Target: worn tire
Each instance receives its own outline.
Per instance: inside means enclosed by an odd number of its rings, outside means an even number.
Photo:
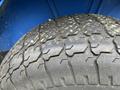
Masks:
[[[0,52],[0,65],[1,63],[8,51],[6,51],[2,52],[4,51]]]
[[[86,15],[75,15],[67,16],[54,20],[50,20],[46,23],[38,26],[32,31],[22,37],[9,52],[3,61],[0,67],[0,89],[3,90],[120,90],[120,22],[112,18],[99,15],[92,14]]]
[[[0,54],[0,63],[1,63],[4,57]]]

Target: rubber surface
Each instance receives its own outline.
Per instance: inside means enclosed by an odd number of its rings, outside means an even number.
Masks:
[[[38,26],[33,30],[27,34],[23,36],[9,52],[3,61],[0,67],[0,89],[3,90],[120,90],[120,22],[112,18],[99,15],[90,14],[88,15],[75,15],[62,17],[55,20],[50,20],[46,23]]]
[[[0,63],[1,63],[4,57],[0,54]]]
[[[0,65],[1,63],[8,51],[4,52],[0,52]]]

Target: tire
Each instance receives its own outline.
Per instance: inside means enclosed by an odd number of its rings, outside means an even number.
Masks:
[[[1,56],[0,54],[0,64],[2,62],[3,58],[2,54]]]
[[[6,56],[1,64],[0,69],[0,89],[3,90],[120,90],[120,22],[110,17],[100,15],[90,14],[84,14],[82,15],[74,15],[62,17],[54,20],[50,20],[46,23],[38,26],[33,30],[22,37],[14,46],[9,52]]]
[[[6,52],[0,52],[0,65],[1,63],[8,51],[4,51]]]

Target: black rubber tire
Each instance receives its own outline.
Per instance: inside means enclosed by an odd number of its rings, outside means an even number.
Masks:
[[[34,30],[23,36],[9,52],[3,61],[0,67],[0,89],[3,90],[120,90],[120,22],[111,18],[112,17],[107,17],[99,15],[92,14],[86,15],[75,15],[67,16],[54,20],[50,20],[46,23],[42,25],[36,27]]]

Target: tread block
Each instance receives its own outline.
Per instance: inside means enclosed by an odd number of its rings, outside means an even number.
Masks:
[[[28,48],[24,53],[24,59],[23,57],[24,61],[24,65],[26,66],[31,62],[36,61],[41,54],[41,48],[40,47],[32,48],[35,46],[32,46]]]
[[[98,79],[97,74],[95,63],[96,57],[93,56],[89,51],[88,49],[85,53],[80,54],[76,54],[75,53],[74,58],[70,59],[71,65],[72,65],[75,76],[76,82],[78,84],[93,84],[93,85],[98,83]]]
[[[113,39],[108,37],[101,38],[103,37],[99,38],[101,36],[97,35],[99,36],[94,36],[90,38],[90,43],[92,52],[95,54],[101,54],[99,53],[104,52],[108,53],[113,52],[111,51],[115,48],[114,47],[113,43],[110,42],[113,42]],[[96,44],[96,48],[95,46]],[[95,40],[95,38],[96,38],[96,39]],[[98,38],[100,39],[97,39]]]
[[[59,86],[70,85],[74,84],[74,79],[72,75],[72,73],[68,64],[68,60],[66,55],[64,54],[60,54],[60,56],[52,58],[51,59],[48,63],[47,61],[46,64],[48,71],[49,71],[52,78],[55,86]],[[55,67],[57,68],[54,68]]]
[[[10,76],[8,73],[4,79],[3,79],[1,83],[0,88],[3,88],[0,90],[4,89],[7,90],[12,89],[10,90],[15,89],[14,85],[11,83],[10,79],[8,79]],[[7,81],[6,82],[6,80],[7,80]],[[6,88],[6,86],[7,86],[7,87]]]
[[[41,40],[42,43],[45,39],[45,42],[48,40],[54,39],[56,36],[57,31],[58,32],[56,24],[57,23],[53,20],[52,20],[48,22],[44,24],[43,23],[40,27],[39,25],[39,32]]]
[[[53,87],[51,79],[50,79],[48,74],[45,68],[45,67],[44,63],[39,65],[39,61],[37,62],[36,62],[32,64],[27,68],[27,72],[28,76],[32,82],[36,82],[32,84],[34,85],[33,86],[37,89],[39,89],[36,87],[39,87],[40,90],[46,88],[48,88]]]
[[[49,60],[50,57],[54,56],[59,55],[63,48],[63,44],[62,43],[58,43],[54,41],[51,43],[47,43],[44,45],[42,47],[43,59],[45,60]]]
[[[70,17],[66,17],[59,19],[57,19],[56,22],[59,28],[57,29],[59,30],[62,37],[68,37],[70,35],[75,35],[80,31],[81,31],[79,24],[76,22],[72,16],[68,16]]]
[[[116,20],[110,17],[103,16],[101,15],[97,15],[93,14],[93,16],[95,16],[100,23],[103,24],[103,25],[106,29],[107,33],[112,36],[119,35],[120,35],[120,25],[119,21]]]
[[[18,70],[14,71],[11,77],[11,79],[14,84],[18,90],[19,90],[19,88],[22,90],[33,90],[34,89],[31,84],[30,81],[29,82],[27,75],[26,77],[25,67],[23,66],[21,66]],[[22,85],[22,89],[21,87]],[[26,81],[23,81],[24,80]],[[20,87],[20,85],[21,85],[21,86]]]
[[[23,56],[21,53],[20,55],[16,55],[12,60],[13,61],[8,62],[10,63],[9,68],[10,68],[9,73],[12,73],[14,69],[20,68],[19,67],[23,61],[22,55]],[[16,58],[18,61],[16,63]]]
[[[67,55],[71,56],[75,53],[82,52],[84,52],[88,46],[88,44],[86,38],[81,38],[77,37],[79,38],[72,37],[70,38],[69,39],[65,41],[65,45],[66,53]]]
[[[92,19],[88,20],[88,21],[83,27],[83,33],[87,35],[97,34],[101,34],[104,30],[103,26],[98,22],[97,22],[94,20],[90,20]]]
[[[94,35],[90,36],[89,40],[91,47],[91,48],[95,48],[98,47],[103,39],[104,38],[100,35]]]
[[[99,57],[97,61],[99,70],[100,82],[100,84],[107,85],[120,85],[120,56],[116,53],[115,52],[111,54],[106,54],[102,53]]]

